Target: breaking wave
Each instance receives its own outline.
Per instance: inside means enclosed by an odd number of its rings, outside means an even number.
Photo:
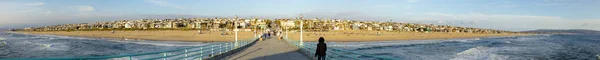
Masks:
[[[381,56],[398,58],[410,60],[568,60],[572,59],[579,60],[595,60],[600,59],[600,38],[600,34],[567,35],[558,34],[556,35],[546,35],[524,36],[491,37],[484,38],[464,39],[433,40],[421,40],[399,41],[364,42],[328,42],[328,44],[336,48],[340,48],[355,51]]]
[[[0,43],[6,42],[6,46],[0,46],[0,58],[36,58],[59,57],[69,57],[92,56],[102,56],[124,54],[160,51],[176,49],[189,47],[200,46],[208,43],[198,42],[186,42],[164,41],[158,41],[134,40],[124,40],[109,38],[94,38],[76,37],[66,36],[44,35],[30,34],[10,33],[0,32],[0,38],[5,38]]]

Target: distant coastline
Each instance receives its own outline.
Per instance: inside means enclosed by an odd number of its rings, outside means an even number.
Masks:
[[[548,34],[600,34],[600,31],[593,30],[581,29],[538,29],[538,30],[522,31],[522,33],[533,33]]]

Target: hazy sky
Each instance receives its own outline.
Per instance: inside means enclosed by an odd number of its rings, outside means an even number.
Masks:
[[[496,29],[517,31],[539,29],[587,29],[600,30],[600,0],[0,0],[0,28],[16,28],[73,23],[79,23],[109,21],[127,19],[156,18],[202,17],[230,17],[236,15],[246,18],[293,18],[300,14],[304,14],[306,18],[315,18],[346,19],[376,21],[390,21],[416,23],[449,25]]]

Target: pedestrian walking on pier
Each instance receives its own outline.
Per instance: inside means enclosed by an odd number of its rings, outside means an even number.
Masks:
[[[323,37],[320,37],[318,41],[320,42],[317,44],[317,47],[315,55],[316,56],[318,60],[325,60],[326,56],[327,45],[325,44],[324,39]]]

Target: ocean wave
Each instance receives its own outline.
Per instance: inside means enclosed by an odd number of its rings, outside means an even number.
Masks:
[[[597,58],[600,59],[600,54],[595,56],[599,57]]]
[[[352,51],[365,50],[380,49],[395,48],[411,47],[434,47],[453,45],[457,43],[461,43],[460,42],[454,41],[449,41],[445,42],[432,43],[418,44],[407,44],[393,45],[377,46],[368,47],[360,48],[353,49]]]
[[[503,52],[501,51],[511,51],[518,50],[524,47],[494,47],[480,46],[476,46],[478,47],[471,48],[455,54],[455,57],[449,60],[525,60],[523,59],[528,60],[534,59],[533,58],[523,57],[514,55],[498,54]]]
[[[489,58],[491,56],[498,56],[490,52],[489,47],[483,46],[476,46],[478,47],[471,48],[461,52],[457,53],[456,52],[456,57],[452,59],[449,60],[487,60],[484,58]],[[491,59],[486,59],[489,60]]]
[[[91,39],[89,38],[81,37],[65,36],[54,35],[44,34],[33,34],[21,33],[7,33],[10,34],[14,36],[15,36],[15,34],[18,36],[16,37],[25,37],[29,38],[42,39]]]
[[[460,39],[445,39],[427,40],[408,40],[390,41],[385,41],[367,42],[328,42],[328,45],[331,47],[366,47],[381,46],[398,45],[402,45],[419,44],[425,44],[438,43],[451,41],[458,42],[472,42],[477,40],[481,40],[481,38],[462,38]]]
[[[47,35],[25,34],[16,34],[15,32],[14,36],[6,36],[6,34],[12,34],[14,33],[5,33],[2,35],[0,37],[7,38],[11,39],[4,40],[11,45],[0,46],[0,58],[33,58],[56,57],[68,57],[91,56],[104,56],[111,55],[126,54],[146,52],[162,51],[167,50],[182,48],[193,46],[200,46],[206,43],[196,42],[181,42],[159,41],[148,41],[137,39],[128,39],[126,40],[110,38],[97,38],[75,37],[65,36]]]
[[[186,42],[179,42],[161,41],[148,41],[140,39],[131,39],[127,38],[123,39],[111,38],[94,38],[82,37],[64,36],[53,35],[41,34],[23,34],[28,36],[28,38],[43,39],[53,40],[56,39],[69,39],[86,40],[103,40],[115,42],[124,43],[142,44],[148,45],[163,46],[199,46],[206,45],[199,42],[194,42],[190,43]]]
[[[333,47],[335,48],[339,48],[370,54],[381,56],[388,56],[411,60],[486,60],[562,60],[566,59],[587,60],[595,60],[600,59],[600,47],[598,47],[600,43],[600,35],[540,35],[526,36],[504,37],[493,37],[469,39],[451,39],[432,41],[401,41],[379,42],[360,42],[339,44],[339,41],[333,44],[337,46],[342,46],[346,45],[348,47]]]
[[[4,41],[1,41],[0,46],[5,46],[9,44]]]
[[[199,46],[206,45],[206,43],[198,42],[178,42],[162,41],[154,41],[138,40],[107,40],[110,41],[115,42],[126,43],[141,44],[151,45],[160,46]]]
[[[450,40],[448,41],[452,41],[465,42],[472,42],[477,40],[481,40],[481,38],[473,38],[471,39],[462,39],[454,40]]]
[[[6,43],[5,39],[7,38],[0,37],[0,46],[4,46],[8,44],[9,43]]]

